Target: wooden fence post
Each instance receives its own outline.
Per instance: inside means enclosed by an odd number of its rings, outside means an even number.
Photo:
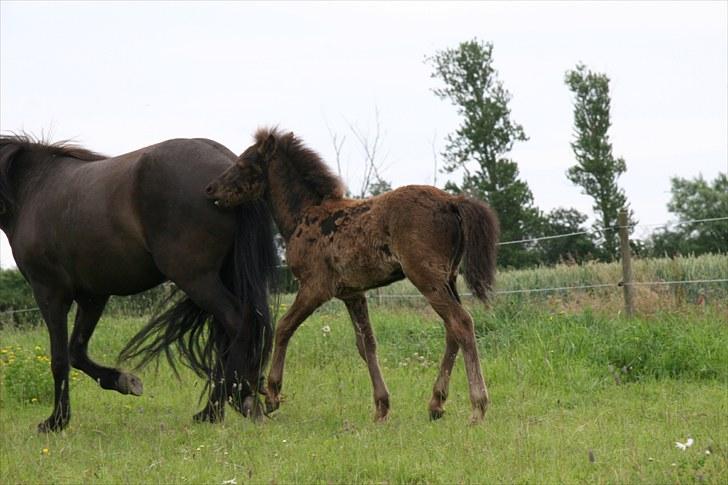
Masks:
[[[629,244],[628,219],[628,214],[625,208],[620,210],[618,219],[619,225],[620,249],[621,253],[623,277],[622,282],[625,304],[625,313],[629,319],[634,316],[634,293],[632,284],[633,280],[631,261],[631,249]]]

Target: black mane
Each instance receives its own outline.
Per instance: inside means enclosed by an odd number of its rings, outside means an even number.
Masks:
[[[43,154],[75,158],[84,161],[95,161],[107,158],[106,156],[89,150],[75,144],[69,140],[64,140],[52,143],[28,134],[0,135],[0,152],[4,152],[7,147],[16,147],[17,150],[31,150]]]
[[[107,157],[74,144],[67,140],[51,143],[27,134],[0,135],[0,204],[14,205],[14,196],[10,184],[10,174],[16,160],[23,152],[30,152],[39,157],[49,157],[53,156],[74,158],[83,161],[97,161]]]

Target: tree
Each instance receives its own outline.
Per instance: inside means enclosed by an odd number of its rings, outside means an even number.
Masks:
[[[701,175],[692,180],[675,177],[671,178],[671,199],[668,204],[668,210],[677,215],[679,220],[685,222],[672,228],[667,228],[654,234],[651,239],[652,253],[658,256],[681,254],[728,253],[728,220],[692,223],[687,221],[701,220],[728,216],[728,174],[720,173],[712,183],[705,181]]]
[[[568,71],[564,80],[575,96],[574,115],[575,141],[571,143],[577,163],[568,169],[567,178],[573,183],[582,187],[583,193],[595,199],[593,208],[598,218],[597,227],[612,228],[617,224],[619,210],[628,205],[624,191],[616,185],[618,177],[627,170],[624,159],[613,157],[608,131],[611,125],[610,114],[609,78],[604,74],[590,71],[582,64],[578,64],[575,70]],[[606,229],[603,233],[603,248],[605,259],[614,261],[618,252],[618,231]],[[630,220],[634,219],[630,213]]]
[[[382,145],[383,137],[378,107],[375,104],[375,123],[374,134],[370,135],[369,131],[364,131],[345,119],[349,129],[360,146],[363,153],[362,163],[363,171],[359,190],[352,193],[347,183],[346,197],[363,198],[380,194],[392,190],[391,184],[380,175],[384,169],[384,162],[387,154],[382,154]],[[342,154],[346,136],[341,136],[332,130],[326,123],[334,150],[338,175],[343,179],[347,178],[342,174]]]
[[[558,208],[553,210],[545,216],[543,232],[544,236],[552,236],[568,234],[572,235],[567,237],[541,240],[540,244],[542,253],[541,260],[547,264],[570,263],[581,263],[593,258],[597,251],[596,245],[590,234],[573,234],[573,233],[585,232],[584,222],[589,218],[584,214],[575,209]]]
[[[461,118],[461,123],[454,133],[448,134],[443,155],[445,172],[450,173],[461,168],[464,173],[461,185],[449,181],[444,188],[454,193],[463,193],[486,201],[498,214],[501,224],[501,237],[503,241],[524,239],[535,235],[540,222],[540,213],[533,205],[533,196],[526,182],[520,179],[517,164],[506,156],[515,142],[528,140],[522,126],[511,120],[509,104],[511,96],[498,79],[497,72],[493,67],[492,44],[474,40],[461,43],[458,47],[443,50],[426,59],[434,69],[430,76],[443,82],[444,86],[433,90],[436,96],[453,104]],[[520,267],[534,262],[535,258],[521,245],[509,245],[500,247],[499,259],[500,265]]]

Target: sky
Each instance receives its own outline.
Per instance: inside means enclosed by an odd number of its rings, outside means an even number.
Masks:
[[[593,217],[592,200],[566,179],[565,172],[575,162],[570,143],[573,139],[573,99],[564,82],[565,72],[580,62],[610,77],[612,126],[610,133],[614,155],[625,158],[628,170],[619,180],[639,221],[650,225],[676,219],[667,209],[671,176],[712,178],[728,170],[728,2],[489,2],[321,3],[65,2],[38,3],[1,1],[0,6],[0,132],[24,131],[54,140],[70,139],[102,154],[117,155],[171,138],[204,137],[217,140],[238,154],[251,144],[255,128],[274,125],[294,132],[335,167],[333,135],[345,140],[341,153],[342,176],[354,193],[360,187],[364,155],[351,127],[372,141],[379,119],[381,176],[395,186],[459,181],[461,174],[437,173],[446,137],[460,122],[454,106],[437,98],[431,90],[439,86],[425,58],[472,38],[493,43],[494,65],[505,88],[511,93],[511,118],[522,125],[530,140],[516,144],[510,154],[533,193],[535,205],[546,212],[557,207],[573,207]],[[14,265],[7,241],[2,234],[0,265]]]

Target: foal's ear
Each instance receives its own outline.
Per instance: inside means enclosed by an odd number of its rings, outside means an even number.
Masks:
[[[271,157],[275,154],[277,142],[275,135],[271,133],[259,147],[258,150],[260,155],[267,159]]]

